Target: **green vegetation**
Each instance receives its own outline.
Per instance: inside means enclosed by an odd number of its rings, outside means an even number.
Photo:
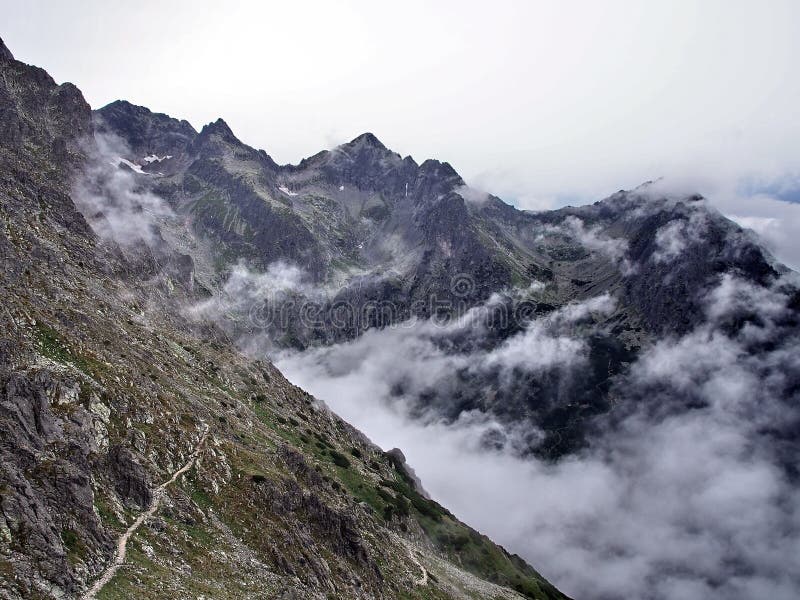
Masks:
[[[486,537],[449,516],[445,516],[437,520],[424,515],[419,521],[427,534],[437,547],[468,571],[494,583],[508,587],[529,598],[535,599],[552,597],[557,598],[563,597],[560,593],[519,557],[508,553],[501,547],[494,544]]]
[[[69,529],[63,529],[61,532],[61,538],[67,553],[68,560],[73,564],[85,558],[87,549],[75,530]]]
[[[444,515],[450,516],[449,512],[434,501],[426,499],[413,489],[411,485],[405,481],[398,481],[382,479],[380,484],[385,487],[393,490],[400,494],[409,500],[414,509],[421,515],[435,521],[440,521]]]
[[[76,354],[70,351],[70,350],[57,331],[42,323],[36,322],[36,335],[42,355],[50,359],[63,364],[70,364],[77,368],[89,376],[94,376],[102,367],[102,363],[87,357]]]
[[[121,521],[117,517],[115,513],[111,510],[102,498],[96,497],[95,500],[95,506],[102,521],[105,525],[115,529],[120,530],[124,527]]]
[[[340,467],[337,471],[337,477],[352,496],[359,502],[364,502],[369,506],[378,514],[382,514],[385,504],[375,487],[359,473],[353,470]]]
[[[351,466],[351,462],[346,456],[335,450],[329,448],[328,452],[331,457],[332,461],[339,467],[346,469]]]
[[[48,326],[41,323],[36,323],[36,331],[41,350],[43,355],[55,361],[63,363],[71,363],[73,359],[69,351],[63,343],[60,335],[53,329]]]
[[[393,495],[381,487],[377,487],[377,491],[379,495],[386,503],[383,512],[384,519],[388,521],[395,515],[404,518],[410,516],[410,503],[402,494]]]
[[[190,494],[192,499],[195,503],[199,507],[204,510],[212,506],[212,500],[210,496],[203,490],[199,488],[195,485]]]

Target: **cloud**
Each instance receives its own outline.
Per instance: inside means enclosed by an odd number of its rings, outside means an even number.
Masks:
[[[329,289],[312,285],[309,274],[298,266],[282,261],[275,261],[263,272],[252,271],[245,263],[240,262],[233,266],[220,290],[210,298],[185,307],[184,313],[189,319],[213,321],[235,339],[245,353],[262,355],[272,349],[273,343],[270,335],[280,335],[286,332],[292,319],[298,317],[297,306],[318,305],[327,301]]]
[[[687,220],[682,219],[674,220],[658,229],[655,239],[656,249],[652,256],[653,260],[658,263],[668,262],[676,258],[689,246],[700,241],[707,228],[707,219],[705,211],[693,210]]]
[[[412,392],[448,385],[459,368],[483,364],[492,351],[449,355],[436,342],[437,332],[430,323],[418,322],[408,329],[373,331],[348,344],[283,356],[275,363],[295,383],[307,389],[385,448],[401,447],[428,491],[460,517],[527,559],[569,595],[590,600],[626,597],[657,600],[796,598],[800,592],[800,494],[787,469],[798,458],[784,441],[799,421],[794,389],[800,376],[800,337],[791,322],[782,280],[767,290],[732,277],[724,277],[706,299],[707,321],[684,337],[661,340],[645,351],[613,388],[618,407],[582,452],[551,463],[515,455],[513,438],[532,434],[528,428],[501,423],[488,414],[472,410],[449,422],[411,402]],[[579,351],[579,339],[557,323],[576,323],[593,310],[612,311],[611,299],[601,297],[538,320],[497,349],[493,359],[511,366],[518,360],[537,365],[545,355],[551,364],[570,364]],[[485,444],[498,437],[510,440],[507,444]]]
[[[567,216],[561,225],[551,225],[546,228],[547,233],[560,233],[572,237],[590,251],[603,255],[612,262],[618,265],[624,275],[629,275],[635,272],[635,267],[627,257],[628,243],[624,238],[613,238],[604,234],[600,226],[586,227],[582,219],[574,216]]]
[[[73,201],[96,233],[101,237],[127,247],[142,243],[152,246],[162,243],[157,226],[175,215],[167,202],[149,190],[137,176],[146,177],[140,167],[123,158],[130,153],[121,139],[109,134],[96,134],[92,143],[88,143],[88,163],[84,172],[76,179],[72,192]],[[123,168],[121,164],[134,165],[138,170]]]
[[[486,192],[470,186],[464,185],[456,189],[455,192],[459,194],[467,203],[472,204],[479,207],[485,205],[489,199],[489,194]]]
[[[794,269],[800,269],[800,238],[796,235],[800,228],[800,204],[787,202],[765,195],[758,195],[750,197],[743,197],[732,194],[726,197],[724,201],[718,202],[720,209],[730,218],[743,227],[752,230],[779,261]]]
[[[732,177],[725,181],[706,181],[688,174],[683,176],[662,178],[652,183],[637,188],[637,192],[647,194],[650,198],[675,203],[697,194],[702,194],[705,198],[701,203],[711,209],[717,211],[753,233],[762,245],[772,252],[777,260],[795,270],[800,269],[800,239],[796,234],[800,225],[800,203],[788,202],[764,193],[755,192],[751,194],[740,186],[736,177]],[[702,235],[702,225],[697,223],[688,239],[691,240],[693,234]]]
[[[534,321],[521,333],[510,338],[484,356],[473,357],[479,364],[491,367],[499,367],[506,372],[519,369],[529,372],[539,372],[554,368],[571,368],[584,361],[587,349],[585,340],[574,335],[572,325],[593,315],[607,315],[614,311],[617,302],[606,293],[582,303],[570,304],[548,316]]]

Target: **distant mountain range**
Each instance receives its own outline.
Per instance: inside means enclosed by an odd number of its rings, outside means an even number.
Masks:
[[[594,205],[535,213],[520,211],[492,195],[469,188],[449,164],[434,160],[416,161],[388,150],[371,132],[293,165],[279,166],[264,152],[241,143],[221,118],[197,132],[187,123],[120,100],[93,112],[94,131],[119,139],[123,169],[134,165],[136,183],[164,199],[176,216],[155,225],[164,241],[153,247],[164,256],[158,267],[179,262],[185,270],[179,277],[210,293],[221,288],[234,265],[245,264],[251,272],[264,272],[277,263],[297,266],[301,271],[289,294],[260,309],[270,314],[251,319],[254,305],[263,299],[255,292],[225,310],[224,325],[236,339],[265,332],[274,346],[301,348],[356,338],[366,330],[406,320],[453,317],[493,299],[493,326],[449,339],[451,351],[460,352],[480,345],[496,348],[522,331],[534,319],[606,293],[615,299],[615,306],[579,333],[588,345],[588,367],[576,378],[571,371],[517,372],[514,385],[498,385],[498,368],[475,373],[464,369],[456,379],[424,391],[418,401],[422,408],[432,407],[449,418],[479,407],[513,424],[523,417],[546,433],[523,448],[553,458],[581,447],[588,422],[609,409],[612,383],[642,350],[664,336],[687,334],[705,319],[703,300],[722,274],[730,273],[763,287],[784,271],[751,235],[713,209],[700,196],[674,197],[660,191],[658,182],[618,193]],[[176,253],[191,258],[176,262]]]

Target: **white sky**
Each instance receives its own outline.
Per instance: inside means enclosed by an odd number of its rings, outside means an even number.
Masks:
[[[370,130],[394,150],[421,160],[430,156],[451,162],[468,182],[527,209],[590,201],[661,175],[707,194],[727,211],[748,217],[750,226],[781,227],[763,219],[776,218],[753,193],[800,190],[800,79],[796,63],[800,52],[800,0],[706,1],[420,2],[151,2],[85,1],[80,3],[0,0],[3,22],[0,34],[18,59],[45,67],[57,80],[77,83],[94,108],[120,98],[190,121],[197,128],[221,115],[244,142],[266,150],[279,162],[292,162]]]

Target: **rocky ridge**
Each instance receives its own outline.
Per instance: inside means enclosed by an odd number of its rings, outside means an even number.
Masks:
[[[726,272],[763,287],[785,272],[752,236],[711,208],[701,196],[670,194],[654,181],[590,205],[537,213],[520,211],[489,194],[470,189],[449,163],[403,157],[387,148],[371,132],[291,165],[277,165],[267,153],[244,145],[221,119],[196,132],[186,123],[119,100],[93,113],[97,131],[124,139],[128,160],[142,166],[136,181],[166,200],[180,221],[164,252],[189,255],[196,278],[211,295],[219,294],[236,265],[245,265],[250,273],[261,273],[282,264],[298,268],[303,282],[267,304],[262,291],[237,306],[226,306],[220,324],[233,339],[266,342],[273,348],[301,349],[356,339],[366,331],[411,319],[453,319],[485,304],[509,317],[493,321],[491,327],[447,339],[448,352],[466,352],[476,347],[496,348],[525,330],[531,322],[575,303],[607,295],[616,302],[613,310],[598,316],[578,333],[588,344],[590,369],[578,379],[569,374],[519,375],[511,387],[497,385],[498,372],[479,375],[464,373],[418,398],[421,408],[433,408],[450,420],[477,408],[510,423],[525,421],[546,435],[532,438],[523,450],[554,459],[583,447],[587,429],[611,409],[611,385],[643,351],[665,336],[686,334],[702,321],[704,297]],[[144,162],[151,155],[171,157],[157,163]],[[165,236],[171,225],[161,224]]]

